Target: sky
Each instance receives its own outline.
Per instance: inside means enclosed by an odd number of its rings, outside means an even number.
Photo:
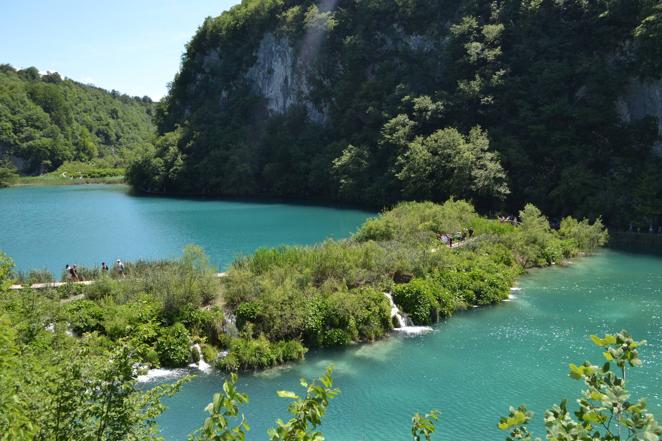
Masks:
[[[181,57],[187,43],[207,16],[216,16],[241,1],[239,0],[0,0],[0,64],[8,63],[17,68],[36,67],[42,72],[57,71],[63,76],[85,83],[90,83],[109,90],[114,89],[132,96],[148,96],[156,100],[167,94],[167,83],[171,81],[179,68]]]

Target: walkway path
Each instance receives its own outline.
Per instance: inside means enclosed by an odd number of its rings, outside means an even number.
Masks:
[[[61,287],[67,285],[83,285],[88,286],[96,282],[92,280],[87,281],[67,282],[37,283],[29,285],[21,285],[19,284],[10,286],[10,290],[31,289],[37,289],[56,288]],[[220,273],[215,273],[216,277],[221,278],[226,276],[225,271]]]

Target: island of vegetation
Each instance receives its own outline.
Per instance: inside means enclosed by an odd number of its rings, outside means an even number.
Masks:
[[[507,298],[518,275],[528,268],[550,265],[603,246],[608,236],[602,224],[565,218],[557,231],[550,228],[549,223],[536,207],[528,204],[520,213],[520,226],[480,217],[468,202],[451,200],[445,203],[403,203],[366,222],[351,238],[338,241],[330,240],[315,246],[294,246],[258,250],[252,255],[238,259],[220,279],[199,247],[189,246],[179,261],[127,263],[126,275],[79,268],[79,276],[96,282],[90,285],[68,284],[52,290],[18,290],[3,294],[1,301],[17,331],[28,339],[51,339],[63,333],[72,335],[62,340],[79,348],[107,349],[124,342],[138,348],[142,365],[149,367],[182,367],[201,359],[225,372],[264,368],[303,358],[309,348],[343,346],[380,339],[400,324],[395,321],[389,296],[414,325],[430,325],[465,308],[495,304]],[[450,247],[439,240],[440,233],[460,231],[470,227],[475,235],[457,247]],[[42,273],[22,274],[23,282],[45,281]],[[190,350],[196,342],[200,349]]]
[[[521,224],[516,226],[478,216],[468,202],[451,200],[441,205],[433,203],[404,203],[366,222],[351,238],[312,246],[263,249],[234,263],[225,276],[219,278],[199,247],[189,246],[179,261],[127,263],[125,274],[103,274],[98,270],[80,269],[79,276],[97,280],[89,285],[70,283],[53,290],[9,289],[17,280],[10,258],[2,256],[0,266],[0,431],[7,440],[159,440],[155,418],[165,409],[160,399],[176,393],[189,378],[147,390],[136,387],[136,378],[146,367],[181,367],[204,360],[227,372],[263,368],[302,358],[309,347],[341,346],[381,338],[395,328],[391,305],[385,293],[392,293],[395,304],[417,324],[430,324],[463,308],[494,304],[506,299],[518,275],[528,268],[550,265],[599,248],[608,238],[603,224],[566,218],[555,231],[537,208],[529,204],[520,212]],[[571,377],[585,381],[588,389],[574,421],[564,400],[544,415],[548,434],[566,433],[565,440],[620,440],[616,431],[626,430],[632,440],[657,441],[662,431],[642,400],[634,402],[625,391],[625,368],[640,365],[637,348],[642,345],[625,333],[592,338],[603,350],[608,363],[600,369],[589,363],[570,365]],[[292,400],[290,421],[278,421],[268,434],[270,440],[324,440],[319,427],[331,399],[336,396],[330,370],[317,381],[305,384],[305,396],[281,391],[279,395]],[[244,440],[248,426],[239,409],[248,399],[237,388],[234,373],[206,409],[211,415],[190,440]],[[532,415],[522,406],[500,420],[499,428],[511,431],[509,440],[532,440],[526,426]],[[435,410],[412,417],[412,440],[431,440],[439,413]],[[455,248],[438,241],[438,234],[470,227],[476,234]],[[27,273],[18,277],[23,284],[43,279],[43,273]]]

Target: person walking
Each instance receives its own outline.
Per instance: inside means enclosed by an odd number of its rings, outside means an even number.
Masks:
[[[124,278],[125,276],[125,267],[123,263],[122,263],[120,259],[117,259],[116,264],[118,271],[119,275]]]
[[[101,265],[102,275],[104,275],[108,273],[109,269],[108,265],[107,265],[104,260]]]
[[[76,267],[77,266],[73,265],[66,264],[65,269],[68,274],[71,281],[79,281],[79,279],[76,271]]]

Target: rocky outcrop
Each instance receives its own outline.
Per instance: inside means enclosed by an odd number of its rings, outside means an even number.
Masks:
[[[308,111],[309,116],[313,121],[321,124],[326,122],[327,116],[324,109],[318,109],[312,102],[310,98],[310,84],[308,78],[309,70],[299,58],[290,40],[286,37],[279,37],[269,32],[264,35],[257,50],[255,64],[246,72],[246,77],[253,88],[254,92],[265,99],[269,111],[273,114],[283,114],[293,105],[304,105]]]
[[[652,81],[648,81],[632,80],[628,86],[626,92],[621,98],[618,103],[618,108],[622,118],[626,122],[635,121],[643,118],[647,116],[652,116],[658,118],[658,134],[662,137],[662,80]],[[662,156],[662,140],[655,144],[656,151]]]

